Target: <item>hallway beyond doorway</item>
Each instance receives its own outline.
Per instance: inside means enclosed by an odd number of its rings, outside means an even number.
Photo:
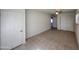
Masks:
[[[51,20],[50,18],[51,23],[51,27],[53,30],[53,28],[57,29],[57,16],[51,16]]]

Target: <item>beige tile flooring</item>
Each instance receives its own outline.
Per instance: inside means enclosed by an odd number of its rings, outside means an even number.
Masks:
[[[27,40],[26,43],[14,49],[15,50],[73,50],[78,49],[75,36],[75,33],[67,31],[61,31],[57,30],[53,29],[55,30],[49,30],[47,31],[32,37]]]

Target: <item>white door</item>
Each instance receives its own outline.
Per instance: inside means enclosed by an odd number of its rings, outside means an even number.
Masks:
[[[25,13],[24,12],[22,12],[23,10],[3,10],[1,11],[1,46],[3,49],[11,49],[21,44],[23,44],[25,40],[25,34],[24,34],[25,33]],[[19,11],[19,12],[18,12]],[[21,11],[21,12],[20,12]]]
[[[74,23],[75,25],[74,13],[62,13],[61,16],[61,30],[72,31],[74,31]]]

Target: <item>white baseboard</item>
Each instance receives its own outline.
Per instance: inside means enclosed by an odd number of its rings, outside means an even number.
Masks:
[[[49,28],[45,30],[33,35],[26,37],[26,39],[28,39],[34,36],[42,33],[47,31],[48,30],[52,28]]]

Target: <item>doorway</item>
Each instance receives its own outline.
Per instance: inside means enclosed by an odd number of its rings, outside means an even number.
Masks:
[[[51,24],[51,28],[53,29],[57,29],[57,17],[55,16],[51,16],[51,20],[50,18]]]

